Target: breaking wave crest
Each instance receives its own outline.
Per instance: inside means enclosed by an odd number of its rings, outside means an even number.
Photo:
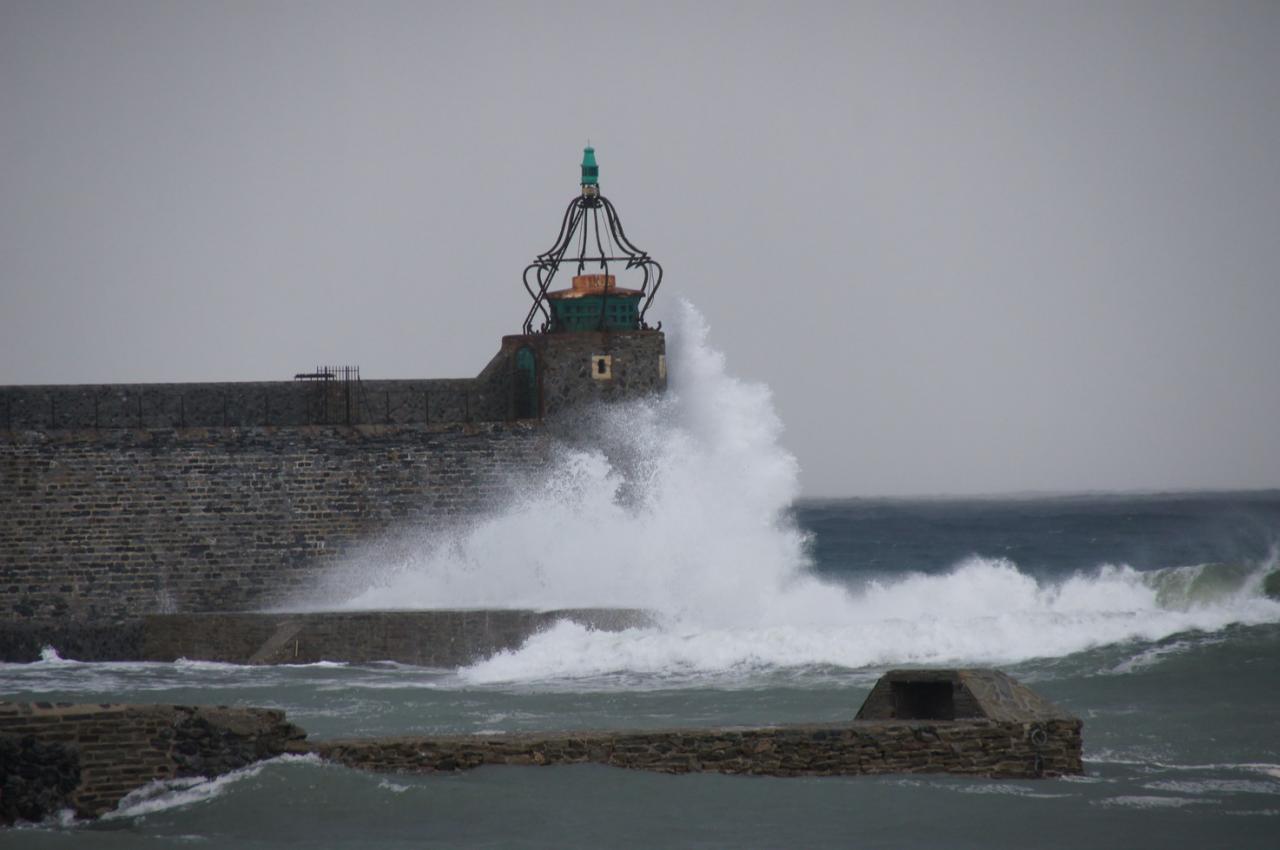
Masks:
[[[1235,623],[1252,624],[1280,621],[1280,604],[1257,595],[1254,589],[1265,568],[1260,568],[1234,590],[1207,598],[1183,597],[1170,606],[1161,603],[1162,588],[1171,573],[1213,568],[1180,568],[1143,573],[1127,567],[1104,567],[1092,573],[1078,573],[1058,583],[1041,583],[1008,561],[972,558],[943,575],[916,575],[839,591],[835,597],[845,619],[841,624],[811,622],[708,627],[695,621],[672,619],[662,627],[609,634],[566,622],[530,639],[518,651],[501,653],[460,672],[474,683],[605,676],[620,671],[662,676],[713,673],[748,674],[769,669],[826,666],[857,669],[902,665],[1009,664],[1034,658],[1059,657],[1100,646],[1128,641],[1155,641],[1187,631],[1215,631]]]
[[[352,608],[633,606],[720,623],[785,622],[807,615],[838,591],[809,576],[805,535],[788,518],[787,510],[799,491],[796,459],[777,444],[782,428],[766,387],[727,376],[723,356],[705,345],[706,327],[700,315],[686,304],[680,330],[672,336],[670,389],[663,398],[595,409],[583,417],[550,425],[560,438],[554,461],[536,481],[513,483],[513,500],[503,510],[459,528],[429,530],[390,542],[333,578],[337,585],[358,588],[341,603]]]
[[[114,810],[102,816],[103,821],[134,818],[207,802],[223,795],[234,785],[257,776],[270,766],[284,764],[321,765],[320,759],[313,754],[300,755],[284,755],[252,764],[216,777],[201,776],[153,781],[128,793]]]
[[[427,530],[392,541],[335,576],[321,605],[363,609],[473,607],[638,607],[657,612],[661,626],[618,633],[593,632],[567,622],[535,637],[517,652],[504,653],[461,672],[474,681],[523,680],[629,671],[667,673],[825,665],[853,668],[909,663],[998,663],[1065,654],[1126,639],[1157,640],[1177,632],[1280,620],[1280,604],[1263,593],[1264,578],[1277,565],[1207,565],[1140,572],[1124,566],[1105,566],[1055,581],[1039,580],[1008,560],[974,557],[941,574],[912,574],[841,584],[813,573],[805,535],[790,519],[789,508],[798,494],[798,463],[779,443],[782,427],[767,387],[729,376],[722,354],[707,346],[707,324],[686,302],[671,338],[671,386],[662,399],[596,409],[584,418],[552,424],[561,439],[556,459],[541,478],[512,487],[516,494],[504,509],[461,528]]]

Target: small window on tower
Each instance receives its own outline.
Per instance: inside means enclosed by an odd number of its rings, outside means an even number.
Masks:
[[[591,371],[594,378],[598,380],[611,380],[612,376],[612,356],[598,354],[592,356],[591,365]]]

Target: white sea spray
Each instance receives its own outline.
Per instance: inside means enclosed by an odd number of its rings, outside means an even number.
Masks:
[[[723,355],[708,344],[708,326],[695,308],[685,303],[670,341],[670,388],[663,398],[599,408],[577,421],[556,423],[564,442],[546,474],[520,484],[507,507],[458,528],[424,530],[402,536],[380,556],[367,553],[343,572],[343,588],[356,587],[335,603],[343,608],[566,607],[611,606],[648,609],[658,614],[660,626],[609,633],[564,622],[529,639],[522,648],[479,662],[461,673],[474,683],[593,676],[622,671],[675,675],[817,665],[859,668],[897,664],[1010,663],[1037,657],[1055,657],[1121,641],[1156,641],[1182,632],[1280,620],[1280,603],[1260,593],[1262,575],[1275,564],[1232,570],[1206,565],[1145,572],[1110,564],[1051,581],[1030,576],[1011,561],[975,555],[938,574],[909,573],[842,585],[814,573],[804,537],[788,512],[799,492],[797,460],[781,444],[783,429],[767,386],[730,376]],[[1156,656],[1117,667],[1118,674],[1140,670]]]

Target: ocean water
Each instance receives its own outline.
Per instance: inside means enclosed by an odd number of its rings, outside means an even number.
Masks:
[[[368,545],[289,608],[641,606],[657,614],[654,626],[609,634],[562,623],[510,651],[458,670],[330,663],[262,668],[202,663],[88,665],[56,655],[28,665],[0,665],[0,690],[10,699],[206,703],[279,707],[315,737],[832,721],[851,718],[880,673],[895,666],[996,664],[1084,719],[1086,776],[1061,780],[1013,781],[920,776],[793,779],[649,774],[596,766],[484,768],[452,776],[367,775],[303,758],[281,758],[214,780],[150,786],[98,823],[61,820],[0,835],[4,847],[1178,847],[1280,847],[1280,600],[1274,597],[1280,536],[1280,493],[1116,495],[1015,499],[805,501],[767,387],[732,378],[695,310],[687,308],[670,338],[671,390],[664,400],[599,411],[584,420],[558,423],[564,450],[543,474],[512,483],[510,501],[467,524],[404,529]]]

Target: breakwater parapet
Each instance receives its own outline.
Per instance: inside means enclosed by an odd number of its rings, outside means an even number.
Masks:
[[[665,338],[660,331],[636,330],[504,336],[499,351],[475,378],[389,380],[360,378],[358,371],[326,372],[297,376],[313,380],[233,382],[22,385],[0,386],[0,433],[129,430],[181,430],[189,428],[255,428],[394,425],[431,425],[539,419],[590,401],[610,401],[643,396],[665,388]],[[515,386],[526,374],[516,355],[527,349],[536,368],[533,388]],[[602,357],[609,364],[607,377],[597,374]]]

